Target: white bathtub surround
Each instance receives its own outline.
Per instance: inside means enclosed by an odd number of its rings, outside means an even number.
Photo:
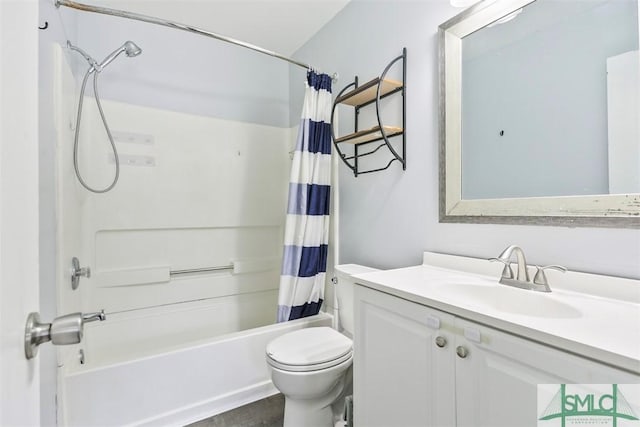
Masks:
[[[123,165],[118,188],[105,195],[89,194],[80,187],[73,174],[69,124],[64,122],[63,108],[59,132],[59,216],[59,313],[104,309],[109,314],[191,301],[276,290],[281,256],[287,183],[289,130],[215,119],[104,101],[103,106],[114,130],[131,134],[152,136],[150,143],[118,142],[120,154],[153,158],[152,165]],[[87,104],[83,122],[88,127],[81,135],[91,142],[91,150],[81,151],[87,179],[99,186],[101,178],[110,176],[113,166],[99,126],[97,115]],[[74,256],[93,271],[91,278],[83,278],[76,292],[68,285],[70,260]],[[174,271],[233,266],[233,270],[173,276],[170,272]],[[272,311],[263,315],[269,324],[273,318]]]
[[[75,179],[72,157],[77,95],[67,53],[56,45],[54,98],[57,139],[57,272],[58,314],[106,310],[107,321],[86,328],[82,344],[57,348],[59,425],[117,425],[192,422],[274,393],[263,358],[266,343],[284,330],[269,330],[274,321],[282,247],[292,133],[290,129],[194,115],[105,100],[101,101],[123,162],[118,185],[107,194],[92,194],[83,189]],[[101,188],[113,175],[113,158],[93,99],[85,104],[81,129],[80,167],[86,180]],[[76,291],[70,286],[71,257],[78,257],[82,266],[91,268],[91,277],[82,277]],[[283,329],[330,324],[331,316],[322,315]]]
[[[226,316],[219,321],[233,331],[271,324],[274,318],[284,222],[283,212],[286,200],[289,130],[228,121],[103,101],[103,106],[114,130],[131,135],[148,135],[149,143],[117,141],[120,154],[153,157],[153,165],[123,165],[118,187],[108,194],[94,195],[81,188],[73,173],[69,128],[61,124],[59,140],[59,271],[59,313],[107,311],[107,323],[131,320],[131,329],[138,329],[136,319],[148,315],[137,310],[156,309],[154,316],[165,311],[170,319],[176,311],[170,305],[190,303],[197,305],[194,318],[207,302]],[[81,136],[91,144],[81,154],[86,178],[99,187],[101,178],[108,178],[113,168],[96,111],[86,104]],[[77,290],[70,289],[69,266],[72,257],[79,257],[82,266],[91,267],[91,278],[82,278]],[[68,370],[78,364],[78,351],[83,347],[88,361],[102,357],[81,345],[62,349],[62,365]],[[125,341],[130,335],[107,334],[110,338],[102,347],[127,348]],[[167,327],[167,336],[201,334],[194,331],[178,332],[175,328],[181,321]],[[228,269],[188,274],[173,274],[182,271],[224,267]],[[88,330],[87,341],[95,341],[91,335],[96,328]]]
[[[105,322],[89,324],[85,325],[85,335],[81,346],[85,356],[85,364],[78,363],[77,359],[66,363],[63,370],[70,374],[153,356],[232,334],[268,326],[274,323],[273,308],[277,299],[277,290],[264,291],[172,304],[165,306],[140,309],[129,312],[110,314]]]

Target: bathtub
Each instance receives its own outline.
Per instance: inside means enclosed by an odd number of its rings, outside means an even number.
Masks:
[[[84,364],[71,369],[62,367],[59,379],[59,392],[61,404],[60,424],[72,426],[135,426],[185,425],[272,395],[278,392],[271,383],[265,360],[265,348],[268,342],[281,334],[306,327],[331,326],[332,317],[324,313],[314,316],[285,323],[258,327],[243,331],[225,334],[212,338],[189,341],[154,354],[139,349],[137,357],[88,357]],[[89,329],[87,337],[92,336]]]

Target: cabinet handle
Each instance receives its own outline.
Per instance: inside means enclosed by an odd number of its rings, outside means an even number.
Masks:
[[[461,358],[466,358],[468,355],[468,351],[465,347],[461,346],[458,346],[456,349],[456,354]]]
[[[440,348],[444,348],[446,346],[447,342],[446,338],[442,336],[437,336],[435,339],[435,341],[436,345]]]

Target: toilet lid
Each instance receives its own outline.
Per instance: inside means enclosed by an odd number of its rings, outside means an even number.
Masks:
[[[310,365],[326,367],[334,365],[332,361],[340,362],[349,358],[352,351],[352,343],[350,339],[329,327],[313,327],[303,329],[285,334],[271,341],[266,348],[267,355],[277,366],[293,370],[297,367],[306,367]]]

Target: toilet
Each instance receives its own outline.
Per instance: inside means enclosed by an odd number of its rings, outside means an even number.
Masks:
[[[351,368],[353,357],[353,345],[352,340],[354,328],[353,297],[354,288],[353,275],[377,270],[372,268],[354,264],[335,265],[337,306],[336,313],[338,330],[328,327],[314,327],[299,330],[282,335],[269,343],[266,348],[266,358],[273,384],[285,397],[284,427],[334,427],[342,412],[345,386],[351,384]]]

